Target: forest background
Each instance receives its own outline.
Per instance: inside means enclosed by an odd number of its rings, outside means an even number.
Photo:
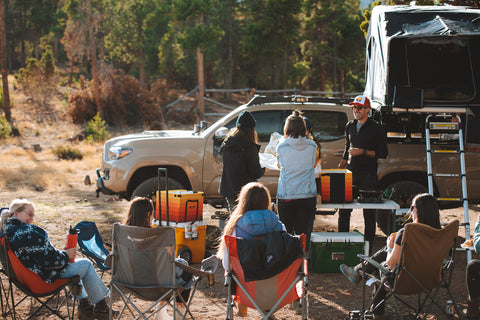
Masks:
[[[191,90],[195,88],[254,88],[268,90],[295,88],[305,91],[314,90],[322,92],[362,92],[364,85],[364,55],[365,37],[370,16],[370,7],[362,12],[359,0],[83,0],[0,0],[0,33],[3,88],[8,88],[6,74],[15,74],[15,86],[20,87],[43,116],[50,110],[50,97],[61,89],[72,123],[85,124],[97,114],[110,125],[139,125],[158,126],[158,119],[164,119],[165,105],[179,97],[170,89]],[[421,0],[416,4],[457,5],[480,6],[480,1],[464,0]],[[13,124],[8,91],[2,90],[2,104],[7,122]],[[407,4],[411,1],[377,1],[373,4]]]

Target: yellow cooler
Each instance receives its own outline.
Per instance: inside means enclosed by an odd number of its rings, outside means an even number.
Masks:
[[[183,258],[190,263],[200,263],[204,259],[206,247],[206,223],[205,219],[200,221],[175,223],[170,221],[169,226],[175,228],[176,246],[175,256]],[[167,226],[167,221],[161,221],[161,226]]]

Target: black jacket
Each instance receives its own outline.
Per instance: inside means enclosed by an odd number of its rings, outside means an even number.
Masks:
[[[258,153],[260,148],[260,146],[249,141],[240,135],[230,136],[222,145],[221,150],[223,157],[223,171],[219,188],[219,194],[225,197],[232,198],[236,198],[242,187],[247,183],[255,181],[263,175],[266,170],[260,166]]]
[[[358,134],[356,128],[357,120],[354,120],[347,123],[345,131],[346,135],[345,151],[344,152],[343,159],[348,160],[348,150],[352,147],[375,151],[375,158],[369,157],[363,155],[352,157],[348,167],[353,173],[355,175],[359,173],[377,175],[377,158],[386,158],[388,154],[387,141],[386,133],[383,127],[381,126],[375,121],[370,118],[369,117],[360,129]]]
[[[264,239],[237,239],[237,248],[239,260],[243,270],[246,281],[264,280],[273,277],[286,269],[297,259],[304,256],[303,249],[301,245],[300,238],[289,234],[285,231],[275,231],[268,234]]]

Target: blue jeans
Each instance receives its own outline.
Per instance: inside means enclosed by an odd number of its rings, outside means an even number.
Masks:
[[[82,292],[79,299],[89,298],[91,304],[95,304],[106,298],[109,293],[109,289],[105,285],[100,277],[97,273],[91,261],[87,259],[81,258],[83,259],[76,259],[74,263],[69,263],[65,269],[61,274],[60,278],[69,278],[75,276],[79,276],[81,280],[82,284]]]

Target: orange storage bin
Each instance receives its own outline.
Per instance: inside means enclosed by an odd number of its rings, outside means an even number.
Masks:
[[[183,222],[199,221],[203,219],[203,192],[195,192],[188,190],[168,190],[169,210],[169,221],[178,223]],[[160,211],[160,220],[165,221],[167,220],[166,211],[166,192],[161,190],[161,201],[156,201],[156,209],[155,218],[158,219],[158,214]],[[158,196],[158,190],[157,193],[157,199],[159,199]],[[161,210],[159,210],[159,206],[161,206]]]
[[[320,187],[317,183],[317,190],[321,193],[321,197],[322,203],[347,203],[353,201],[352,182],[352,172],[346,169],[322,169],[321,173],[320,182]]]

